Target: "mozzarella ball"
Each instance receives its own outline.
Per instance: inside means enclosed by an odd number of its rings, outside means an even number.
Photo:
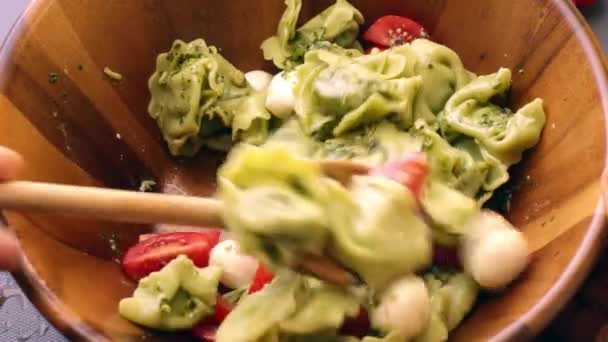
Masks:
[[[271,113],[280,118],[286,118],[294,111],[295,99],[293,89],[295,81],[293,77],[288,76],[281,72],[272,78],[268,90],[267,98],[265,103],[266,107]]]
[[[262,70],[253,70],[245,73],[245,78],[247,82],[252,89],[256,91],[261,91],[268,87],[273,77],[271,74]]]
[[[474,278],[481,287],[489,289],[500,289],[512,282],[527,266],[529,259],[529,252],[527,240],[523,234],[515,229],[503,218],[495,213],[483,212],[480,217],[473,219],[473,229],[463,237],[461,249],[461,256],[465,270]]]
[[[408,275],[392,283],[382,294],[378,306],[372,311],[371,318],[372,325],[376,328],[384,332],[398,331],[407,340],[420,334],[428,323],[431,311],[431,306],[429,294],[424,282],[421,278],[413,275]]]
[[[258,261],[252,257],[241,253],[239,245],[237,241],[228,239],[220,242],[211,250],[209,264],[221,267],[222,271],[221,283],[229,288],[234,289],[246,286],[252,281],[258,266]]]

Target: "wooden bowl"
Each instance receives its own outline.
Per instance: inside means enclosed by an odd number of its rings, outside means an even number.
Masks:
[[[209,195],[213,190],[214,171],[222,157],[203,152],[196,160],[180,161],[170,158],[157,128],[145,111],[149,99],[146,82],[153,70],[157,53],[167,50],[175,38],[190,40],[201,36],[221,48],[226,57],[243,70],[270,66],[262,60],[259,43],[274,32],[284,1],[141,0],[34,0],[13,30],[0,53],[0,143],[22,152],[29,164],[23,179],[135,189],[143,178],[157,178],[162,191]],[[514,196],[509,219],[527,234],[534,250],[533,262],[521,278],[502,294],[483,301],[454,334],[454,340],[524,340],[537,334],[571,297],[591,267],[604,237],[604,209],[600,204],[600,179],[606,159],[606,115],[608,111],[608,86],[606,66],[592,33],[567,0],[433,0],[361,0],[352,2],[364,13],[368,23],[384,14],[403,14],[419,19],[430,30],[432,37],[458,51],[468,68],[478,73],[490,73],[502,66],[513,68],[514,82],[511,105],[517,107],[535,97],[544,98],[548,121],[540,143],[513,172],[520,189]],[[151,336],[117,316],[117,302],[132,292],[133,284],[123,276],[116,261],[123,246],[131,244],[139,233],[149,231],[151,227],[81,220],[46,215],[5,212],[5,216],[18,237],[26,257],[24,269],[16,275],[34,303],[71,339],[138,341],[171,339],[165,336]],[[329,5],[331,1],[307,0],[302,11],[308,16]],[[111,82],[101,71],[107,66],[125,75],[122,82]]]

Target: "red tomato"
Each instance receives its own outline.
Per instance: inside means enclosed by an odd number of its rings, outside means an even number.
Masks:
[[[201,341],[214,342],[215,340],[216,334],[218,327],[218,325],[214,323],[209,320],[204,320],[198,324],[194,327],[193,327],[191,332],[193,336],[201,340]]]
[[[125,273],[135,280],[139,280],[151,273],[159,270],[170,261],[182,254],[187,256],[199,267],[207,266],[211,249],[218,243],[221,234],[221,230],[209,230],[204,232],[181,232],[157,234],[142,241],[129,249],[124,257],[122,265]]]
[[[441,266],[444,266],[456,268],[461,268],[461,264],[457,248],[455,247],[451,247],[443,246],[435,244],[433,250],[433,264]]]
[[[226,301],[224,300],[222,296],[218,294],[217,298],[216,299],[215,310],[213,318],[214,320],[218,325],[221,324],[231,311],[232,309],[231,305]]]
[[[223,322],[227,315],[231,312],[232,308],[230,304],[224,300],[222,296],[218,294],[216,300],[214,315],[205,319],[197,324],[191,331],[192,335],[202,340],[211,342],[215,341],[215,335],[219,325]]]
[[[408,43],[417,38],[424,37],[428,37],[428,34],[424,28],[418,23],[408,18],[394,15],[388,15],[380,18],[370,26],[370,28],[362,35],[363,39],[379,47],[391,47]]]
[[[365,308],[361,307],[359,313],[356,317],[352,318],[347,318],[340,329],[340,333],[345,335],[354,336],[361,338],[365,336],[369,333],[370,328],[370,324],[368,312]]]
[[[369,175],[381,176],[391,179],[405,186],[412,191],[414,195],[418,198],[423,186],[429,171],[425,155],[422,153],[411,153],[403,155],[400,159],[389,161],[382,165],[371,170]]]
[[[252,282],[249,288],[248,292],[249,294],[254,293],[262,289],[273,280],[274,274],[268,271],[265,267],[260,264],[257,269]]]

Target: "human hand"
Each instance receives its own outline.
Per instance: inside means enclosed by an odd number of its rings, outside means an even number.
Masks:
[[[6,228],[0,227],[0,269],[12,271],[18,268],[19,264],[19,251],[17,243],[14,237],[10,234]],[[0,180],[9,180],[14,178],[22,167],[24,162],[21,156],[15,152],[9,149],[0,146]]]

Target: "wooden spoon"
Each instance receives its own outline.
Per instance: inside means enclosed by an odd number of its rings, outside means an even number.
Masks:
[[[204,226],[223,227],[223,222],[220,215],[221,211],[221,203],[215,199],[211,198],[179,195],[174,195],[102,188],[24,181],[12,181],[0,183],[0,208],[26,211],[49,212],[59,213],[87,218],[122,222],[141,223],[160,223],[195,226]],[[361,164],[342,160],[318,161],[323,173],[346,185],[353,175],[364,174],[369,171],[369,167]]]
[[[130,191],[102,188],[23,181],[0,182],[0,208],[63,214],[93,219],[137,223],[162,223],[206,227],[224,227],[221,216],[222,206],[218,200],[211,198]],[[310,271],[325,280],[344,286],[355,283],[355,278],[328,258],[310,257],[299,261],[293,268]],[[324,173],[344,184],[348,183],[352,175],[363,174],[370,170],[367,166],[347,161],[318,161]]]

